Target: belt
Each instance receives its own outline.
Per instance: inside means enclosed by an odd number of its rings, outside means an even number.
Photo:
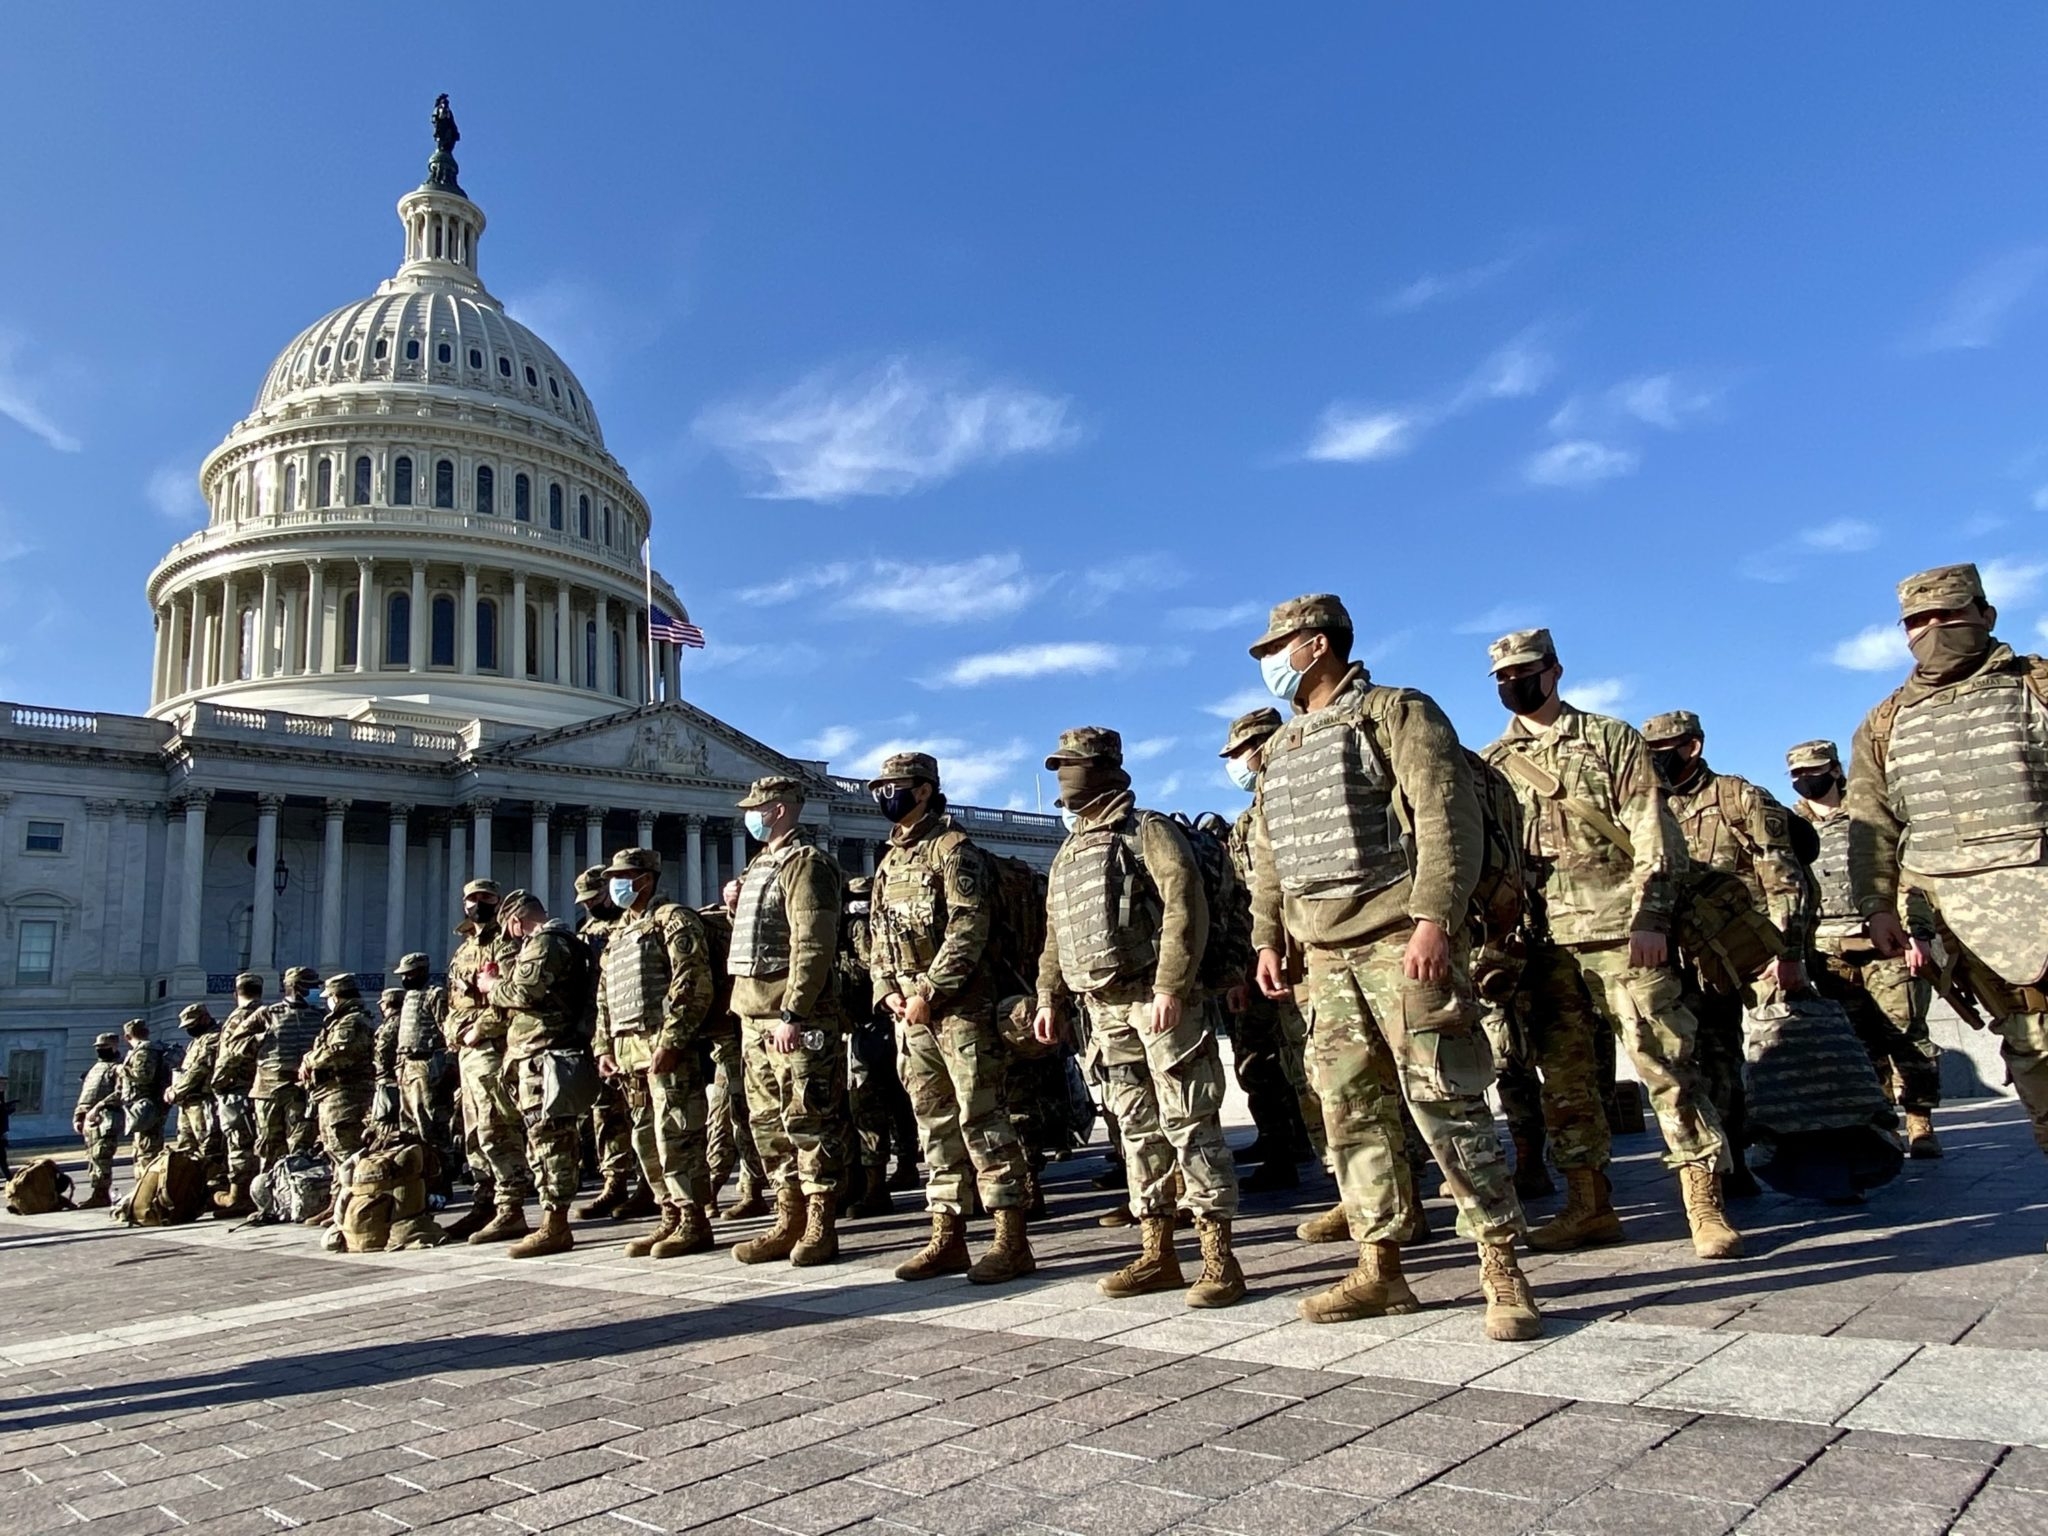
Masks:
[[[424,1061],[431,1060],[441,1053],[434,1051],[414,1051],[404,1053],[404,1058],[409,1061]]]

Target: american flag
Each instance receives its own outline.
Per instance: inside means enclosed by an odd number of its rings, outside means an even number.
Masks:
[[[670,615],[655,605],[650,610],[648,631],[651,639],[676,644],[688,648],[705,648],[705,636],[698,626]]]

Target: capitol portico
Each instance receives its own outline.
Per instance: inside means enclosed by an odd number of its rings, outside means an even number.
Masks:
[[[505,313],[478,276],[484,214],[458,184],[453,118],[439,108],[427,182],[399,200],[403,263],[370,297],[332,311],[289,343],[267,371],[253,407],[200,468],[208,525],[172,548],[147,581],[156,639],[146,716],[0,703],[0,1053],[22,1138],[63,1132],[94,1033],[141,1013],[171,1036],[178,1007],[210,996],[222,1012],[234,972],[304,963],[356,972],[372,985],[404,950],[448,954],[461,884],[475,875],[535,889],[566,913],[576,872],[624,845],[655,846],[665,858],[664,891],[694,904],[711,900],[750,855],[734,801],[753,777],[789,773],[812,787],[805,819],[851,871],[870,870],[886,825],[859,781],[832,776],[826,763],[789,757],[682,701],[678,648],[649,634],[650,600],[665,621],[687,623],[687,605],[641,558],[652,513],[605,443],[592,402],[552,348]],[[955,807],[987,847],[1045,863],[1061,837],[1057,817]]]

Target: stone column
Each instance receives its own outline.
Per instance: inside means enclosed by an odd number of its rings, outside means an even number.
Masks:
[[[491,879],[493,855],[492,836],[492,823],[495,801],[488,798],[480,798],[470,802],[473,848],[472,856],[475,879]]]
[[[748,838],[743,819],[736,816],[731,826],[731,847],[733,868],[735,879],[744,871],[748,863],[747,846]]]
[[[342,926],[345,860],[345,815],[352,801],[345,798],[326,799],[321,879],[320,927],[317,965],[323,975],[340,969],[342,961]]]
[[[165,681],[168,671],[167,641],[170,625],[166,604],[153,607],[153,640],[150,703],[153,708],[165,697]]]
[[[461,897],[463,889],[470,879],[468,859],[467,826],[459,810],[451,816],[448,834],[447,891],[447,906],[459,914],[462,903]]]
[[[588,807],[584,814],[585,844],[585,867],[601,864],[607,860],[603,844],[603,827],[605,811],[598,807]]]
[[[294,589],[287,594],[282,655],[279,670],[283,676],[298,676],[304,670],[305,618],[304,595]]]
[[[501,672],[512,677],[524,679],[527,675],[525,664],[527,644],[527,620],[526,577],[523,572],[515,572],[513,579],[512,610],[510,631],[512,646],[510,656],[501,658]],[[536,891],[545,900],[544,888]]]
[[[410,629],[408,659],[408,672],[418,673],[424,670],[431,641],[431,618],[428,606],[425,561],[416,560],[411,563],[410,614]]]
[[[203,590],[196,585],[188,589],[187,598],[189,606],[189,627],[185,658],[186,674],[183,691],[197,690],[205,685],[206,653],[204,631],[206,602]]]
[[[559,912],[566,917],[574,905],[574,883],[580,870],[576,859],[576,830],[565,816],[563,825],[558,834],[557,864],[559,884]]]
[[[373,563],[368,557],[358,557],[357,657],[355,671],[359,674],[368,672],[372,666],[372,644],[375,631],[373,620],[375,603]]]
[[[415,929],[421,940],[419,947],[438,960],[444,953],[442,929],[447,920],[450,897],[446,887],[448,864],[446,856],[448,816],[438,811],[428,815],[425,851],[425,881],[424,912]]]
[[[87,821],[82,850],[83,877],[78,922],[80,940],[75,964],[67,968],[78,974],[105,974],[104,954],[112,936],[111,927],[118,919],[118,910],[109,901],[109,849],[113,836],[112,822],[118,810],[118,801],[91,799],[85,802]]]
[[[276,572],[273,564],[266,562],[262,568],[259,608],[253,628],[253,637],[256,651],[251,668],[252,676],[261,679],[272,677],[275,671],[273,659],[275,637],[274,618],[277,596]]]
[[[252,906],[249,969],[267,976],[275,967],[275,906],[274,871],[278,856],[278,820],[285,796],[274,793],[264,793],[257,796],[258,815],[254,870],[252,874]]]
[[[637,846],[652,849],[655,845],[656,813],[644,809],[638,812],[637,823]]]
[[[413,809],[409,803],[391,803],[388,809],[386,910],[384,968],[394,965],[405,949],[409,831],[409,819]]]
[[[531,807],[531,869],[528,887],[543,903],[551,905],[549,887],[549,854],[548,837],[550,820],[554,807],[551,803],[534,802]]]
[[[704,893],[703,870],[703,840],[704,816],[690,813],[685,819],[684,883],[685,900],[689,906],[698,907],[705,905],[708,899]]]
[[[328,648],[326,642],[324,564],[320,559],[307,561],[309,577],[306,626],[306,673],[317,674],[325,671]]]
[[[644,644],[638,634],[637,607],[629,604],[623,615],[624,639],[622,647],[624,666],[627,677],[626,697],[633,706],[638,707],[649,702],[644,684],[646,655]]]
[[[570,643],[570,594],[567,584],[558,584],[556,591],[555,617],[556,639],[556,650],[549,681],[567,685],[573,678],[573,659]]]
[[[221,600],[221,621],[218,636],[218,681],[223,684],[233,681],[237,675],[236,663],[239,634],[238,616],[234,613],[234,580],[231,575],[222,579]]]
[[[681,647],[671,643],[667,648],[668,653],[666,660],[668,683],[668,698],[670,702],[680,701],[682,697],[680,677],[681,671]]]
[[[148,801],[123,801],[122,835],[114,850],[112,877],[120,888],[122,916],[113,946],[112,968],[121,976],[139,978],[142,974],[145,927],[149,918],[148,905],[149,886],[147,878],[149,819],[159,808]]]
[[[872,878],[876,868],[876,860],[875,845],[872,840],[862,839],[862,868],[865,875]]]
[[[182,969],[196,969],[200,964],[201,920],[204,885],[206,811],[213,792],[203,789],[187,789],[183,804],[184,831],[181,874],[182,893],[176,964]]]
[[[154,959],[156,971],[169,971],[176,963],[179,933],[182,920],[182,904],[178,898],[182,887],[182,876],[178,873],[179,839],[174,825],[182,810],[182,803],[156,803],[151,809],[152,818],[163,820],[162,857],[157,892],[157,916],[158,928]],[[0,797],[0,810],[4,810],[4,797]]]
[[[458,669],[462,675],[473,675],[477,669],[477,648],[476,644],[478,581],[479,565],[473,562],[465,562],[463,566],[463,580],[461,604],[459,612],[458,657]]]
[[[600,591],[595,598],[596,654],[594,658],[593,676],[586,681],[593,690],[604,693],[617,693],[617,679],[610,674],[610,606],[608,597]]]

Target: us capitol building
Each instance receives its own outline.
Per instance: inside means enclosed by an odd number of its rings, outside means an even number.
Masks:
[[[209,524],[171,549],[146,582],[156,637],[148,714],[136,716],[0,703],[0,1051],[19,1140],[64,1133],[94,1035],[140,1013],[167,1039],[183,1003],[210,998],[224,1017],[233,973],[252,968],[270,980],[294,962],[356,972],[373,989],[396,956],[414,948],[447,957],[463,882],[478,875],[537,890],[567,914],[574,874],[624,845],[661,851],[665,892],[696,905],[713,899],[750,853],[733,801],[755,776],[791,773],[813,788],[805,819],[850,871],[870,871],[887,826],[858,780],[833,777],[824,762],[790,758],[682,701],[677,647],[648,637],[649,587],[639,554],[652,511],[605,444],[594,407],[570,368],[484,288],[477,259],[486,217],[457,182],[454,121],[441,107],[427,181],[398,201],[404,262],[371,296],[333,310],[290,341],[265,372],[253,407],[200,467]],[[956,810],[986,847],[1045,864],[1062,835],[1057,817],[962,807]],[[687,606],[657,573],[651,599],[665,617],[687,621]]]

